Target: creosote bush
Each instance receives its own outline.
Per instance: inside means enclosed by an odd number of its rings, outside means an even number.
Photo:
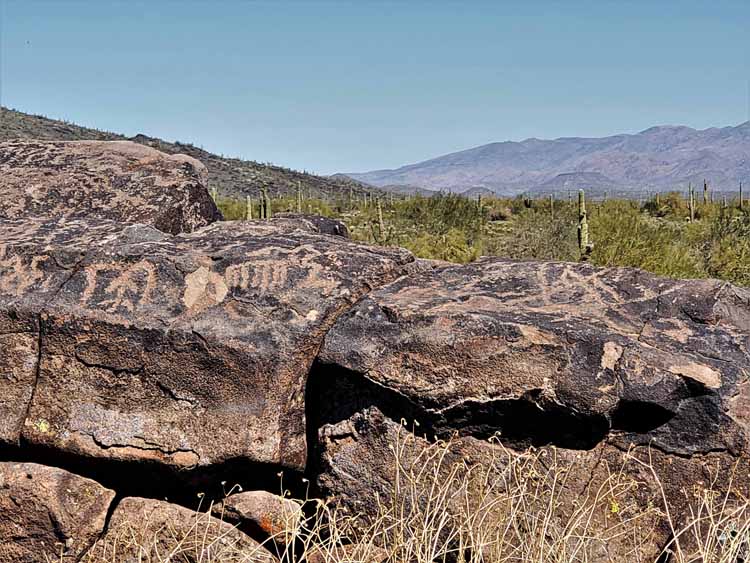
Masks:
[[[516,260],[546,260],[577,261],[580,257],[577,240],[577,202],[575,198],[550,201],[548,197],[533,199],[523,197],[468,199],[451,193],[427,197],[381,196],[382,232],[375,197],[354,196],[343,193],[336,200],[302,199],[302,211],[337,218],[346,223],[354,239],[366,243],[405,247],[419,257],[461,263],[470,262],[482,256],[498,256]],[[750,285],[750,220],[748,206],[741,210],[737,200],[702,203],[702,197],[697,197],[692,222],[685,194],[671,191],[641,204],[635,201],[610,199],[602,202],[587,199],[589,238],[594,245],[588,261],[595,266],[619,266],[636,267],[661,275],[679,278],[699,278],[714,277],[742,285]],[[245,202],[219,197],[219,205],[228,220],[245,218]],[[273,212],[297,210],[296,197],[272,199]]]

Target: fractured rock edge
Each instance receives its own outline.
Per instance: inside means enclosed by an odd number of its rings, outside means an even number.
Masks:
[[[441,424],[434,423],[430,426],[430,419],[440,415],[444,415],[444,412],[425,410],[412,401],[409,401],[404,395],[399,398],[408,402],[408,408],[403,411],[395,410],[392,412],[406,412],[413,413],[415,418],[424,423],[426,420],[428,429],[436,432],[440,429],[440,425],[444,428],[454,428],[456,424],[455,420],[447,418],[445,422]],[[365,400],[361,406],[375,406],[378,404],[388,403],[391,399],[387,399],[383,400],[380,394],[384,392],[394,394],[394,390],[378,386],[378,392]],[[387,282],[381,285],[373,287],[352,304],[340,311],[338,313],[329,326],[329,330],[336,324],[336,320],[346,313],[351,311],[360,302],[364,299],[374,290],[394,282]],[[308,383],[315,384],[321,383],[317,380],[321,369],[320,358],[320,349],[315,356],[315,360],[309,374]],[[38,358],[41,356],[43,343],[44,329],[44,311],[40,311],[37,320],[39,328],[39,343]],[[365,376],[355,373],[354,380],[349,382],[355,387],[363,383],[369,383],[377,386],[377,382],[369,379]],[[481,402],[470,398],[462,402],[466,405],[475,406]],[[63,289],[70,279],[70,276],[57,288],[55,295]],[[592,448],[604,440],[608,441],[606,434],[601,439],[593,443]],[[414,274],[413,272],[406,274],[398,279],[402,279]],[[317,431],[317,424],[309,426]],[[664,452],[673,455],[680,455],[673,452]],[[454,404],[449,411],[459,406]],[[645,330],[648,322],[645,322],[643,330]],[[688,458],[695,454],[687,454]],[[39,365],[37,365],[36,369],[38,374]],[[467,436],[472,436],[471,431]],[[352,374],[346,374],[347,378]],[[616,447],[618,444],[610,444]],[[702,451],[700,455],[707,453]],[[52,299],[51,297],[47,303]]]

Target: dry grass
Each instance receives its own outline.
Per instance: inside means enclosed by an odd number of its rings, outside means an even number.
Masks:
[[[659,538],[659,523],[667,523],[673,533],[661,561],[673,563],[746,563],[750,547],[750,505],[746,500],[716,493],[713,486],[696,490],[687,523],[678,529],[657,475],[649,461],[626,455],[622,466],[608,469],[584,494],[571,494],[572,479],[581,468],[557,455],[555,449],[515,453],[496,444],[491,457],[474,464],[456,456],[452,443],[440,442],[427,447],[417,447],[416,437],[408,434],[392,446],[394,467],[392,487],[386,498],[375,499],[375,515],[350,514],[338,505],[313,499],[306,501],[309,517],[300,527],[291,513],[288,526],[273,539],[288,549],[279,555],[282,563],[307,560],[316,563],[369,562],[406,563],[590,563],[599,562],[655,563],[653,545],[663,545],[668,537]],[[237,533],[203,513],[196,513],[190,527],[165,525],[156,530],[147,522],[130,522],[111,532],[91,549],[84,561],[90,563],[129,561],[147,563],[204,563],[265,561],[261,553],[237,542]],[[647,484],[630,478],[629,464],[639,465],[654,480]],[[645,486],[656,493],[643,503]]]

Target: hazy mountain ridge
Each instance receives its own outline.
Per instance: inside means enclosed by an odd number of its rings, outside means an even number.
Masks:
[[[601,190],[626,191],[682,189],[689,182],[697,184],[706,179],[718,190],[734,190],[740,181],[750,180],[750,121],[736,126],[698,130],[683,126],[656,126],[634,134],[622,134],[600,138],[565,137],[552,140],[528,139],[518,142],[507,141],[484,145],[394,169],[348,174],[354,179],[383,187],[392,184],[411,185],[429,189],[461,192],[474,187],[485,187],[501,194],[510,195],[523,192],[546,192],[578,187],[593,187],[602,182]]]
[[[186,154],[197,159],[208,167],[208,185],[210,189],[216,188],[221,195],[238,197],[246,195],[257,196],[261,185],[266,185],[272,196],[296,194],[298,183],[305,195],[336,197],[336,195],[348,194],[350,189],[355,193],[377,190],[345,176],[335,178],[319,176],[269,164],[217,155],[194,145],[177,142],[170,142],[140,134],[130,137],[115,133],[89,128],[39,115],[32,115],[0,106],[0,141],[16,139],[56,140],[60,141],[79,140],[129,140],[152,147],[169,154]]]

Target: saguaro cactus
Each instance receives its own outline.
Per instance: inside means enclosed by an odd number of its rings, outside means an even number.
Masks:
[[[703,205],[707,205],[709,201],[708,192],[708,185],[706,180],[704,178],[703,193]]]
[[[743,195],[743,189],[742,182],[740,182],[739,185],[739,208],[742,210],[744,208]]]
[[[296,200],[297,212],[300,213],[302,212],[302,196],[301,183],[299,180],[297,183],[296,196]]]
[[[579,190],[578,199],[578,240],[580,256],[580,261],[587,261],[594,247],[593,243],[589,242],[589,228],[588,224],[584,190]]]
[[[265,185],[261,187],[261,219],[267,220],[271,218],[271,201],[268,192],[267,188]]]
[[[253,202],[251,197],[250,196],[246,196],[246,215],[245,219],[249,221],[253,219]]]
[[[689,220],[691,223],[695,221],[695,193],[694,189],[690,183],[689,185],[689,196],[688,200],[689,214]]]

